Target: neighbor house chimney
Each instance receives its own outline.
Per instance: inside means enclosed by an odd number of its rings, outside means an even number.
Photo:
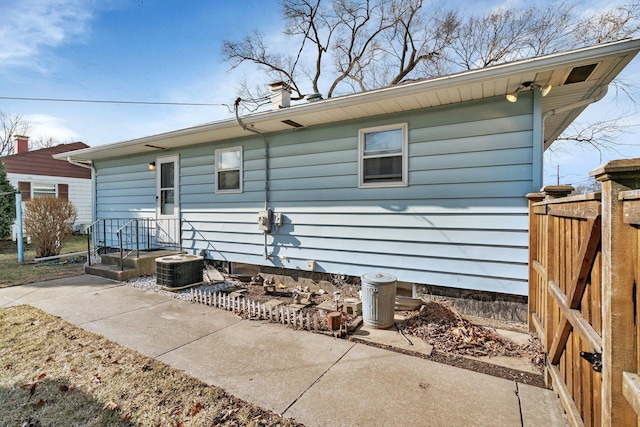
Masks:
[[[29,145],[28,147],[29,137],[27,136],[19,135],[15,135],[14,138],[15,143],[14,146],[14,154],[24,153],[25,152],[29,151]]]
[[[272,109],[277,110],[282,108],[286,108],[290,106],[291,94],[291,87],[286,83],[282,81],[270,84],[272,95],[271,99],[272,101]]]

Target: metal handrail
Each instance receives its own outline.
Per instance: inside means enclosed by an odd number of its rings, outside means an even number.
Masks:
[[[92,250],[89,236],[87,241],[88,262],[90,266],[92,252],[120,252],[120,269],[124,270],[124,260],[135,251],[138,258],[141,251],[167,246],[182,247],[181,236],[181,229],[182,219],[168,220],[160,220],[152,218],[108,218],[97,220],[88,227],[92,230],[93,249]],[[166,240],[167,234],[172,235],[172,231],[177,233],[177,240]]]
[[[136,231],[136,257],[139,257],[139,246],[138,223],[138,219],[133,219],[128,221],[121,227],[116,231],[116,236],[117,234],[119,244],[120,260],[120,271],[124,271],[124,259],[130,255],[133,251],[133,249],[127,246],[128,254],[124,255],[123,241],[122,237],[123,235],[123,231],[127,230],[132,223],[136,223],[135,233]]]
[[[97,245],[94,245],[93,251],[92,251],[91,247],[92,241],[95,236],[94,230],[96,226],[101,220],[97,220],[85,227],[84,231],[87,236],[87,264],[91,267],[91,256],[92,252],[98,251]]]

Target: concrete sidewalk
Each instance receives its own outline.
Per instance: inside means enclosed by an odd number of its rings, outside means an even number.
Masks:
[[[163,295],[126,286],[120,283],[89,276],[78,277],[0,289],[0,308],[21,304],[29,304],[184,371],[210,384],[221,387],[235,396],[257,404],[310,426],[388,426],[392,425],[459,426],[565,426],[567,422],[556,396],[550,391],[365,345],[305,332],[297,332],[285,327],[264,322],[242,320],[231,313],[205,306],[183,302]]]

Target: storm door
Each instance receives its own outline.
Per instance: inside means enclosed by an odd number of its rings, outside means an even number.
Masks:
[[[158,245],[165,246],[180,247],[180,232],[181,228],[180,223],[179,186],[179,160],[178,156],[168,156],[166,157],[158,157],[156,163],[157,204],[156,209],[156,240]]]

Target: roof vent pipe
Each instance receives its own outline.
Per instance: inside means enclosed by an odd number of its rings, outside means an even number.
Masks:
[[[291,89],[289,85],[283,81],[279,81],[271,84],[270,85],[272,93],[271,99],[272,103],[272,110],[278,110],[282,108],[287,108],[290,106],[291,96]]]

